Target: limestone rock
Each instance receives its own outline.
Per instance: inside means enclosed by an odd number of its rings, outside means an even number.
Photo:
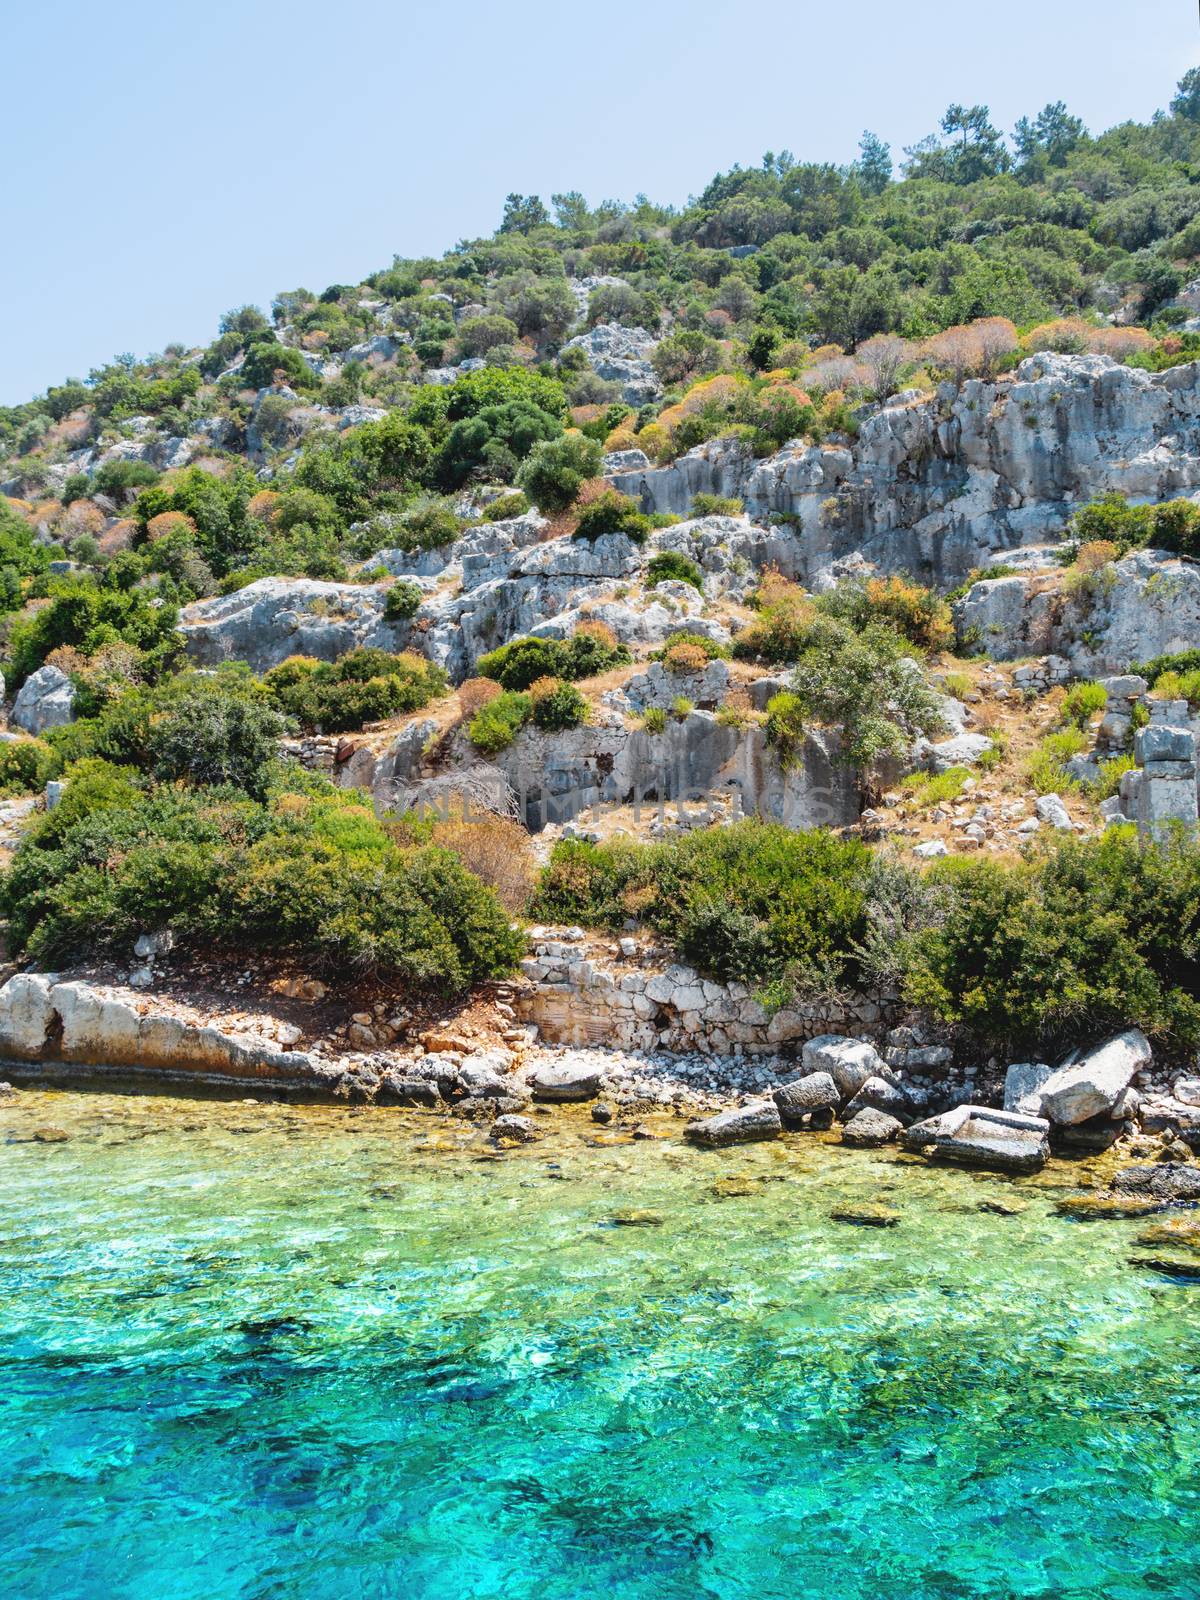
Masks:
[[[1069,1057],[1040,1087],[1041,1113],[1058,1125],[1073,1125],[1112,1111],[1137,1073],[1150,1065],[1152,1054],[1148,1040],[1139,1030],[1131,1029],[1110,1039],[1082,1055]]]
[[[1004,1109],[1039,1116],[1041,1109],[1041,1088],[1054,1073],[1054,1068],[1044,1063],[1013,1063],[1007,1068],[1004,1087]]]
[[[398,651],[407,640],[410,623],[388,623],[383,615],[387,589],[378,585],[357,585],[300,578],[264,577],[231,594],[198,601],[182,609],[179,623],[191,661],[200,666],[216,666],[227,661],[243,661],[261,673],[291,656],[304,655],[330,662],[363,645]]]
[[[1071,831],[1073,826],[1070,816],[1060,797],[1056,794],[1046,794],[1038,797],[1035,803],[1035,809],[1040,820],[1059,830]]]
[[[838,1107],[842,1097],[831,1075],[824,1071],[818,1071],[777,1086],[773,1092],[773,1097],[785,1127],[800,1126],[807,1115],[816,1110]]]
[[[911,1125],[901,1136],[901,1142],[907,1149],[969,1166],[1020,1173],[1036,1172],[1044,1165],[1049,1155],[1049,1123],[1043,1118],[971,1105],[966,1105]]]
[[[65,725],[75,720],[76,691],[68,675],[53,665],[44,665],[26,679],[16,697],[10,717],[12,724],[30,734],[39,734],[48,728]]]
[[[529,1081],[534,1101],[555,1103],[580,1102],[595,1099],[601,1091],[603,1076],[598,1068],[584,1067],[577,1070],[559,1070],[544,1068],[535,1071]]]
[[[393,1072],[383,1074],[375,1094],[375,1104],[386,1105],[434,1108],[441,1104],[441,1098],[436,1083],[424,1079],[412,1078]]]
[[[887,1143],[896,1138],[903,1130],[903,1122],[884,1111],[870,1106],[865,1106],[856,1112],[844,1126],[842,1134],[842,1143],[853,1147],[874,1148]]]
[[[872,1077],[886,1078],[891,1076],[885,1064],[871,1044],[851,1037],[824,1034],[809,1041],[803,1045],[802,1057],[805,1070],[810,1073],[825,1072],[829,1074],[843,1099],[849,1099]]]
[[[911,1119],[912,1111],[912,1100],[907,1091],[899,1085],[877,1076],[871,1076],[860,1087],[846,1105],[845,1112],[847,1117],[853,1118],[862,1111],[870,1109],[885,1113],[890,1117],[903,1123]]]
[[[780,1114],[773,1100],[763,1100],[720,1113],[710,1118],[688,1124],[684,1134],[691,1142],[711,1147],[721,1147],[746,1142],[753,1142],[775,1138],[783,1131]]]

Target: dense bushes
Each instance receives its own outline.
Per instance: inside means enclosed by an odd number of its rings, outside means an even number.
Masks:
[[[584,483],[598,475],[601,465],[601,448],[597,442],[580,434],[571,433],[536,446],[517,475],[517,484],[541,511],[554,513],[566,510],[574,501]]]
[[[1015,868],[988,862],[954,862],[933,875],[942,892],[939,926],[914,938],[908,987],[910,997],[989,1040],[1050,1050],[1132,1023],[1194,1048],[1200,1038],[1200,853],[1194,848],[1142,848],[1121,829],[1093,841],[1069,841]]]
[[[954,627],[950,607],[931,590],[898,577],[843,582],[834,589],[815,598],[814,605],[828,615],[842,618],[859,630],[872,623],[886,624],[912,644],[923,650],[938,651],[948,649],[954,642]]]
[[[584,624],[567,641],[537,636],[520,636],[480,658],[477,664],[478,675],[496,680],[506,690],[526,690],[539,678],[552,677],[573,681],[604,672],[631,659],[629,650],[616,642],[607,629],[590,627]]]
[[[639,511],[635,501],[616,490],[606,490],[581,509],[574,536],[578,540],[591,541],[604,535],[623,534],[636,544],[644,543],[652,527],[651,519]]]
[[[1148,546],[1184,555],[1200,555],[1200,506],[1190,500],[1179,499],[1155,505],[1131,504],[1118,494],[1112,493],[1080,509],[1072,518],[1071,529],[1077,551],[1102,542],[1112,546],[1114,558],[1132,549]]]
[[[621,843],[597,846],[569,841],[556,845],[533,908],[536,916],[619,929],[632,913],[674,941],[688,960],[720,979],[742,979],[760,985],[827,986],[852,979],[857,971],[853,950],[866,931],[864,915],[870,856],[863,845],[820,832],[791,832],[776,824],[745,823],[732,828],[697,833],[677,842],[643,846]]]
[[[699,567],[692,559],[678,552],[663,552],[651,558],[647,568],[647,587],[654,587],[665,581],[680,581],[690,585],[703,595],[703,579]]]
[[[275,705],[307,726],[331,733],[361,728],[365,723],[417,710],[445,691],[448,681],[443,669],[414,654],[395,655],[376,648],[360,648],[342,657],[335,663],[320,663],[307,657],[293,657],[267,672],[264,683]]]
[[[923,875],[825,833],[794,833],[772,824],[748,822],[655,845],[561,843],[555,848],[533,905],[535,915],[617,930],[633,915],[672,940],[691,963],[716,978],[742,978],[767,998],[885,980],[948,1023],[958,1025],[974,1047],[1046,1055],[1128,1025],[1139,1025],[1177,1051],[1200,1045],[1200,850],[1194,844],[1143,848],[1128,830],[1113,830],[1096,840],[1067,840],[1016,864],[954,858]]]
[[[175,629],[177,610],[142,589],[123,590],[69,574],[49,581],[49,605],[15,619],[9,632],[7,650],[13,680],[18,683],[39,667],[54,648],[72,646],[87,656],[118,640],[135,646],[145,659],[148,671],[160,671],[178,657],[182,643]]]
[[[511,969],[524,943],[496,896],[445,849],[400,846],[362,801],[309,779],[306,792],[278,791],[261,803],[231,789],[137,788],[116,769],[96,763],[69,783],[65,802],[26,835],[0,890],[13,949],[46,967],[106,950],[127,952],[139,931],[169,927],[182,942],[194,940],[300,954],[307,960],[380,973],[400,982],[452,992]]]
[[[477,750],[486,755],[495,754],[509,745],[532,715],[533,706],[529,694],[504,689],[500,694],[483,704],[476,712],[469,723],[469,738]]]

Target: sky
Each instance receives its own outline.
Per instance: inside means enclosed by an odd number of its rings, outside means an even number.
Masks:
[[[0,245],[0,404],[13,404],[123,353],[210,342],[222,311],[288,289],[358,281],[398,255],[435,254],[498,225],[505,194],[581,190],[591,203],[645,195],[681,205],[718,171],[786,148],[803,160],[852,161],[864,127],[900,150],[934,129],[947,103],[986,103],[1001,128],[1059,98],[1094,131],[1165,108],[1182,73],[1200,60],[1197,0],[1081,0],[1010,0],[1003,6],[861,0],[851,5],[772,0],[736,7],[723,0],[663,0],[636,8],[566,6],[559,0],[356,0],[340,7],[325,0],[61,0],[53,6],[7,4],[0,19],[3,241]]]

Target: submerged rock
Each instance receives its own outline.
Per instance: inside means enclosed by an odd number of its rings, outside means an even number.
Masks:
[[[832,1220],[858,1226],[888,1228],[898,1226],[901,1214],[883,1204],[868,1204],[840,1207],[830,1213]]]
[[[1059,1214],[1081,1221],[1145,1217],[1160,1209],[1163,1203],[1146,1196],[1116,1194],[1100,1191],[1087,1191],[1063,1197],[1056,1202],[1055,1209]]]
[[[1049,1123],[1042,1118],[967,1104],[915,1124],[900,1137],[905,1148],[939,1159],[951,1160],[965,1165],[1019,1173],[1029,1173],[1039,1171],[1049,1157]]]
[[[841,1142],[852,1147],[869,1148],[881,1146],[896,1138],[903,1130],[903,1123],[896,1117],[875,1107],[867,1106],[858,1111],[844,1126]]]
[[[533,1142],[540,1137],[531,1118],[517,1114],[507,1113],[496,1118],[491,1128],[489,1136],[496,1143],[506,1142],[521,1143]]]
[[[751,1142],[776,1138],[783,1130],[779,1111],[773,1100],[764,1100],[742,1107],[738,1107],[703,1120],[691,1123],[685,1128],[685,1137],[692,1142],[710,1147],[721,1147],[744,1142]]]
[[[1187,1201],[1200,1200],[1200,1166],[1189,1163],[1159,1163],[1151,1165],[1137,1165],[1128,1167],[1117,1173],[1113,1181],[1113,1190],[1122,1195],[1147,1195],[1162,1201]]]

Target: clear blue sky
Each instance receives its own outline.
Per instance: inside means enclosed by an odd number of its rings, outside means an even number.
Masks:
[[[315,0],[65,0],[54,6],[11,3],[0,22],[4,243],[0,248],[0,403],[14,403],[128,349],[142,355],[172,341],[209,341],[223,309],[288,288],[357,280],[399,255],[433,254],[497,225],[505,193],[581,189],[591,202],[636,195],[680,204],[716,171],[787,147],[800,159],[852,160],[864,126],[900,149],[933,129],[947,102],[987,103],[1001,128],[1061,97],[1094,130],[1165,107],[1178,77],[1200,58],[1196,0],[1010,0],[1000,6],[866,0],[840,5],[771,0],[740,8],[713,0],[661,0],[639,7],[562,5],[561,0],[359,0],[341,5]]]

